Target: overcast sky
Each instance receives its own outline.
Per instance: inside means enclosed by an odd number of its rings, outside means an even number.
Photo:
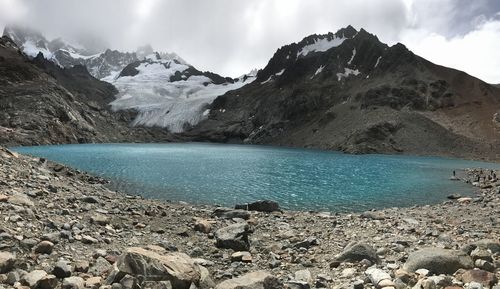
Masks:
[[[132,51],[141,45],[150,43],[156,50],[175,52],[199,69],[213,71],[226,76],[237,76],[256,68],[263,68],[278,47],[289,43],[299,41],[308,34],[333,32],[350,24],[357,29],[364,28],[388,44],[403,43],[416,53],[436,63],[460,69],[491,83],[500,83],[500,1],[496,0],[292,0],[73,0],[0,0],[0,30],[8,23],[19,22],[38,28],[49,38],[61,37],[70,38],[83,33],[97,35],[107,42],[111,48]]]

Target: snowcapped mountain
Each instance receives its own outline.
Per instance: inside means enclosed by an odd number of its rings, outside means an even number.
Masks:
[[[30,28],[17,26],[6,26],[3,34],[14,41],[28,57],[34,58],[41,52],[45,59],[52,61],[62,67],[71,67],[75,65],[84,65],[93,76],[99,79],[109,78],[110,77],[114,78],[129,64],[143,59],[148,55],[154,53],[153,49],[149,44],[138,48],[137,52],[123,52],[115,50],[106,49],[96,52],[96,47],[102,47],[102,45],[94,45],[97,40],[91,41],[87,37],[83,43],[71,43],[60,38],[55,39],[51,41],[47,40],[40,32]],[[182,63],[187,63],[175,53],[170,53],[160,52],[161,59],[170,60],[175,59]]]
[[[107,49],[103,52],[95,53],[95,50],[86,48],[85,45],[69,43],[59,38],[49,42],[41,33],[32,29],[13,26],[9,26],[5,28],[4,34],[13,40],[29,58],[36,58],[40,52],[45,59],[53,62],[62,67],[69,68],[79,65],[84,65],[92,76],[115,85],[119,92],[115,101],[111,102],[112,109],[116,111],[135,109],[138,113],[131,125],[137,126],[158,127],[166,128],[173,132],[182,132],[185,128],[196,124],[208,114],[206,107],[218,96],[252,82],[256,78],[257,70],[235,79],[220,76],[214,73],[199,71],[175,53],[155,52],[150,45],[141,46],[134,52],[130,53]]]
[[[104,79],[116,86],[119,91],[117,99],[110,104],[114,110],[124,110],[133,109],[139,112],[132,125],[152,127],[153,126],[165,127],[174,132],[180,132],[187,128],[196,124],[208,114],[207,106],[218,96],[252,82],[255,78],[255,74],[245,75],[237,79],[225,78],[212,72],[202,72],[180,60],[174,59],[166,60],[158,53],[147,55],[144,60],[134,62],[125,67],[116,78],[109,77]]]
[[[292,43],[279,48],[251,84],[217,97],[209,108],[210,112],[207,118],[183,134],[195,140],[208,140],[218,142],[235,142],[321,148],[357,153],[401,153],[465,156],[472,157],[486,156],[497,158],[500,139],[497,117],[500,110],[500,89],[459,71],[434,64],[414,54],[401,43],[390,46],[382,42],[374,35],[362,29],[357,30],[350,26],[336,32],[322,35],[311,35],[296,43]]]

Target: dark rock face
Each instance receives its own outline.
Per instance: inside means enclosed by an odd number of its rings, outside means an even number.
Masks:
[[[390,47],[379,41],[377,37],[363,30],[357,31],[350,26],[334,34],[312,35],[299,42],[284,46],[278,49],[265,68],[258,72],[257,80],[243,87],[220,96],[211,104],[209,117],[183,135],[194,140],[294,146],[338,150],[354,153],[400,153],[450,155],[471,158],[499,158],[493,148],[500,144],[499,128],[490,120],[500,108],[500,90],[462,72],[436,65],[414,54],[400,43]]]
[[[129,128],[128,124],[134,116],[135,112],[126,112],[114,113],[109,110],[107,104],[113,100],[117,91],[111,84],[98,80],[91,76],[85,67],[77,65],[71,68],[61,68],[39,55],[32,60],[27,59],[13,42],[6,37],[1,37],[0,45],[0,78],[0,143],[7,145],[27,145],[65,143],[76,143],[145,140],[167,140],[168,134],[160,129]]]

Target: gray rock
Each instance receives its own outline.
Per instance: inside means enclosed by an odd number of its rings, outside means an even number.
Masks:
[[[250,289],[280,289],[284,287],[277,278],[273,276],[269,273],[264,271],[255,271],[257,272],[248,273],[242,276],[224,281],[217,285],[214,289],[237,289],[241,288]]]
[[[73,271],[73,268],[69,262],[64,260],[59,260],[55,265],[52,271],[52,275],[53,274],[58,278],[63,278],[70,277]]]
[[[249,210],[252,211],[269,212],[280,211],[280,207],[278,203],[274,201],[268,200],[260,200],[254,202],[235,206],[235,209]]]
[[[216,285],[212,279],[211,279],[209,271],[204,267],[202,266],[198,266],[200,273],[200,279],[198,287],[200,289],[208,289],[215,288]]]
[[[38,284],[39,281],[43,278],[48,275],[45,271],[41,270],[35,270],[26,274],[21,278],[21,282],[22,284],[30,287],[31,288],[35,288]]]
[[[119,258],[115,265],[115,267],[106,280],[106,284],[112,284],[120,281],[126,275],[137,276],[141,276],[142,281],[171,281],[173,288],[184,289],[190,288],[191,284],[198,284],[201,278],[199,268],[190,257],[183,253],[175,252],[162,255],[156,252],[137,247],[130,247]]]
[[[227,208],[216,208],[212,214],[213,216],[224,219],[230,219],[237,218],[247,220],[250,218],[250,214],[248,211],[242,210],[235,210]]]
[[[336,260],[341,261],[351,261],[349,262],[357,261],[361,261],[364,259],[371,261],[373,263],[379,263],[379,258],[377,254],[375,249],[369,245],[365,243],[358,242],[354,242],[347,245],[343,252],[336,256]]]
[[[82,202],[89,203],[99,203],[99,199],[97,197],[93,196],[83,196],[81,199]]]
[[[81,277],[71,276],[73,277],[68,277],[64,279],[63,280],[62,287],[60,288],[65,289],[83,289],[85,284],[84,279],[81,278]]]
[[[414,272],[419,269],[423,268],[428,270],[435,274],[452,274],[461,268],[468,269],[474,266],[472,259],[463,252],[459,251],[437,248],[425,248],[411,253],[403,267],[403,269],[410,272]]]
[[[54,275],[46,275],[38,281],[37,288],[40,289],[53,289],[57,287],[58,283],[57,277]]]
[[[123,289],[133,289],[138,287],[138,282],[137,278],[127,274],[120,280],[120,283]]]
[[[54,245],[52,242],[48,241],[41,241],[41,242],[37,244],[34,248],[34,252],[40,254],[51,254],[53,250],[54,246]]]
[[[112,269],[112,265],[105,259],[102,257],[98,257],[93,265],[88,269],[88,273],[93,275],[96,276],[102,276],[109,273]]]
[[[311,284],[313,280],[312,279],[312,275],[310,271],[306,269],[304,270],[302,270],[296,271],[294,275],[295,279],[295,280],[300,281],[307,282],[305,283]]]
[[[15,263],[16,259],[14,255],[8,252],[4,252],[0,251],[0,274],[8,272],[12,269]]]
[[[245,222],[241,222],[220,229],[216,231],[215,235],[216,241],[216,247],[221,248],[232,249],[236,251],[249,251],[250,245],[248,236],[251,232],[249,225]]]
[[[473,244],[476,246],[481,249],[490,250],[492,254],[499,253],[500,253],[500,242],[494,240],[488,239],[483,239]]]
[[[390,274],[382,270],[377,268],[371,267],[365,271],[365,273],[370,280],[371,282],[374,286],[378,286],[381,281],[386,280],[391,280],[391,278]]]

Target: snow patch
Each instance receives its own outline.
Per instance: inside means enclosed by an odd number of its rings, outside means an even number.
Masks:
[[[348,68],[344,68],[344,73],[338,73],[336,74],[339,82],[342,78],[346,78],[351,75],[355,75],[356,76],[360,74],[361,73],[358,69],[354,70]]]
[[[284,73],[285,69],[282,69],[282,70],[274,75],[279,76],[280,76]]]
[[[314,77],[323,71],[324,67],[323,65],[319,67],[316,71],[313,76],[310,77],[310,79],[314,78]]]
[[[260,83],[261,84],[263,84],[267,83],[272,80],[273,76],[272,74],[268,79]]]
[[[348,62],[348,64],[349,66],[352,62],[356,54],[356,49],[354,48],[352,52],[352,56]]]
[[[302,48],[297,54],[297,58],[301,56],[307,56],[309,53],[314,52],[323,52],[335,47],[336,47],[342,44],[347,38],[343,37],[342,38],[334,37],[331,41],[326,38],[320,39],[316,39],[313,44],[307,45]]]
[[[374,67],[375,68],[379,65],[380,61],[382,58],[382,56],[379,56]]]

